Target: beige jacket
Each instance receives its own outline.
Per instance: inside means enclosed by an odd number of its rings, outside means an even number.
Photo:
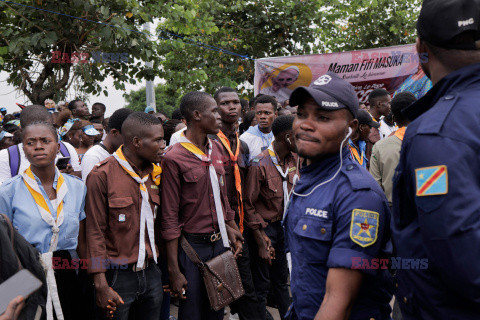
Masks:
[[[399,162],[402,140],[395,136],[391,136],[377,142],[373,147],[369,171],[385,192],[387,198],[390,206],[392,205],[392,199],[393,179],[396,168]]]

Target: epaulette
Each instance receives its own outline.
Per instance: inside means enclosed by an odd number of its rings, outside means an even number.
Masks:
[[[67,176],[75,178],[83,182],[83,180],[79,177],[71,174],[63,173],[65,175],[69,175]]]
[[[22,175],[17,175],[15,176],[10,178],[6,180],[1,184],[3,187],[7,186],[11,184],[15,181],[19,179],[22,179]]]
[[[108,158],[96,164],[95,167],[100,167],[104,165],[108,162]]]
[[[423,115],[419,118],[422,122],[418,121],[416,133],[419,134],[436,134],[440,132],[453,107],[454,107],[458,100],[460,96],[453,94],[451,94],[446,96],[439,99],[432,109],[429,110]]]
[[[341,171],[345,175],[349,182],[353,190],[373,189],[379,185],[368,172],[362,169],[359,165],[350,163],[342,167]]]

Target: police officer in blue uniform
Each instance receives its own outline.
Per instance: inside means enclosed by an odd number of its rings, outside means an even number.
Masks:
[[[404,112],[411,121],[403,141],[399,165],[394,178],[392,237],[398,256],[417,259],[428,259],[428,268],[404,270],[398,270],[396,281],[396,294],[405,320],[414,319],[480,319],[480,104],[480,0],[424,0],[417,26],[418,31],[417,50],[420,55],[429,59],[422,59],[422,66],[434,86],[427,94]]]
[[[291,319],[308,320],[317,319],[390,319],[390,302],[394,286],[386,265],[379,264],[381,258],[387,259],[391,249],[389,224],[390,218],[388,203],[382,190],[368,172],[350,158],[347,143],[348,138],[357,128],[359,122],[355,118],[358,108],[358,100],[352,86],[331,72],[318,78],[309,88],[300,87],[293,92],[290,99],[291,105],[298,105],[297,117],[293,125],[299,156],[305,159],[300,175],[290,199],[284,222],[287,243],[292,259],[291,288],[294,301],[289,312]]]

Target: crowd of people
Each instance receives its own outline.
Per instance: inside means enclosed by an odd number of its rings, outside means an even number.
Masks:
[[[479,108],[474,108],[480,97],[480,2],[476,1],[431,1],[425,1],[418,21],[417,52],[429,54],[420,67],[431,80],[434,87],[419,99],[413,92],[390,93],[384,89],[373,89],[366,105],[360,103],[352,85],[330,71],[309,86],[286,92],[285,87],[299,72],[290,67],[274,80],[283,93],[281,101],[264,92],[249,100],[241,99],[235,88],[221,87],[212,95],[197,90],[183,95],[178,108],[169,116],[148,106],[143,113],[121,108],[105,119],[106,105],[97,102],[89,109],[82,100],[26,106],[18,115],[8,115],[3,107],[0,149],[0,283],[23,268],[29,270],[43,282],[43,287],[28,297],[14,298],[0,319],[115,319],[162,320],[175,318],[169,313],[172,298],[179,304],[178,320],[224,320],[226,306],[242,320],[263,320],[273,318],[266,305],[275,306],[282,320],[373,319],[479,319],[480,313],[478,253],[479,235]],[[216,308],[204,273],[211,272],[217,280],[213,295],[220,299],[238,289],[229,287],[236,275],[241,283],[242,296]],[[220,275],[209,262],[223,265]],[[232,252],[234,266],[225,253]],[[475,12],[475,19],[464,21]]]

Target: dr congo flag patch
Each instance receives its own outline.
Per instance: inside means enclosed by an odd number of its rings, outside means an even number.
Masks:
[[[442,195],[448,193],[448,177],[447,166],[443,165],[430,167],[421,168],[415,169],[416,185],[416,196],[425,196]]]

